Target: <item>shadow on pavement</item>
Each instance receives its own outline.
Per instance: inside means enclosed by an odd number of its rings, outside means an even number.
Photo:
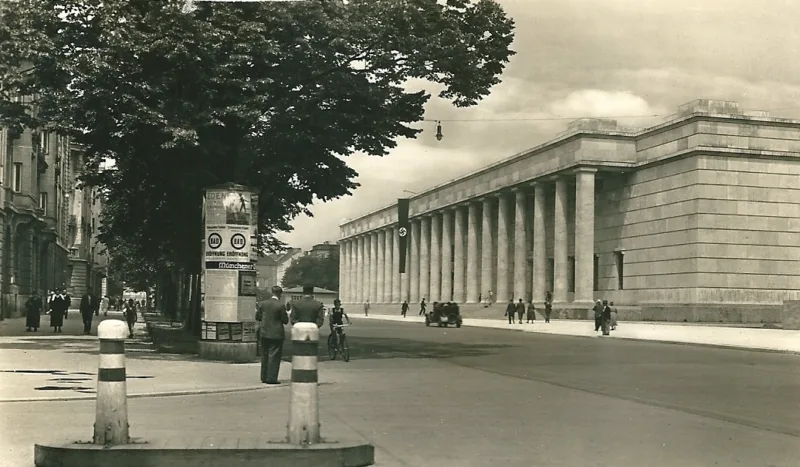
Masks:
[[[99,355],[99,340],[90,338],[82,339],[67,338],[63,339],[55,338],[42,339],[32,338],[25,338],[10,342],[0,342],[0,350],[6,349],[21,350],[44,350],[57,351],[69,354],[83,354],[95,356]],[[151,343],[143,339],[135,338],[125,341],[126,358],[131,359],[173,361],[189,361],[196,360],[196,356],[187,354],[175,354],[159,353],[154,351]]]

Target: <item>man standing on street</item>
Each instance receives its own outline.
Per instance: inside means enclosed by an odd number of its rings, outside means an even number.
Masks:
[[[298,300],[291,300],[290,305],[292,310],[291,319],[292,326],[299,322],[314,323],[320,328],[324,322],[324,307],[322,303],[314,299],[313,295],[314,289],[314,285],[303,285],[303,297]]]
[[[93,306],[95,301],[91,293],[87,293],[82,296],[79,309],[82,317],[84,328],[84,334],[88,335],[91,331],[92,322],[93,318],[94,307]]]
[[[282,288],[274,285],[271,290],[272,296],[259,304],[257,313],[260,317],[260,335],[262,352],[261,357],[261,382],[267,384],[279,384],[278,378],[285,335],[284,325],[290,321],[284,304],[281,300]]]

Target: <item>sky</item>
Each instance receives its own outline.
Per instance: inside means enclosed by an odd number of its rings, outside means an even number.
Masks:
[[[352,155],[346,160],[358,173],[359,188],[350,196],[312,206],[313,217],[300,216],[293,223],[294,231],[277,236],[292,247],[308,249],[316,243],[339,240],[339,223],[395,203],[397,198],[411,196],[557,137],[572,119],[587,117],[616,117],[622,126],[646,127],[659,123],[683,104],[699,98],[738,101],[745,110],[768,110],[772,116],[800,119],[800,28],[795,27],[800,14],[800,1],[786,0],[498,0],[516,24],[516,36],[512,49],[516,51],[492,94],[472,108],[458,109],[436,97],[438,86],[422,82],[409,83],[410,87],[426,89],[434,95],[426,106],[425,119],[442,120],[444,140],[435,141],[435,122],[423,122],[414,126],[426,130],[414,140],[403,139],[387,157]]]

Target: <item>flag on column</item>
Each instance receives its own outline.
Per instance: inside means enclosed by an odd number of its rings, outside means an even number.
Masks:
[[[398,224],[397,235],[399,255],[399,273],[405,273],[406,263],[406,255],[408,240],[410,233],[409,208],[410,200],[407,198],[398,199]]]

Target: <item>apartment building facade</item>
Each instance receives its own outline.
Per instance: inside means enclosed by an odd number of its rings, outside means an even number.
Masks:
[[[0,128],[0,227],[3,233],[0,237],[0,289],[2,293],[0,304],[0,316],[9,317],[22,316],[27,299],[35,292],[41,296],[58,287],[66,287],[73,296],[79,296],[91,287],[99,292],[100,286],[97,275],[104,272],[103,266],[93,267],[98,262],[103,263],[99,248],[92,248],[92,240],[97,227],[92,208],[99,214],[100,204],[91,202],[92,191],[77,189],[78,179],[84,164],[82,149],[63,136],[44,129],[26,129],[21,132]]]

